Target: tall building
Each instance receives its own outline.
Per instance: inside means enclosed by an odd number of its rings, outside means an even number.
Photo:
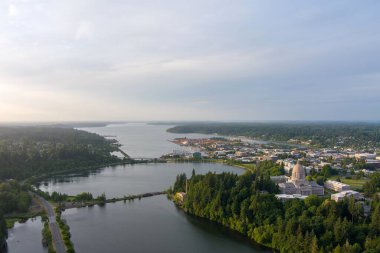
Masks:
[[[290,179],[284,183],[282,183],[278,184],[282,194],[292,195],[293,194],[299,194],[304,196],[315,195],[324,195],[324,188],[313,181],[310,182],[305,179],[305,170],[303,166],[301,165],[299,161],[298,161],[296,165],[294,166],[292,171],[292,175]]]

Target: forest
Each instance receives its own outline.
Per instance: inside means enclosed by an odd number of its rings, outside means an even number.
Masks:
[[[376,148],[380,147],[380,123],[362,123],[340,122],[312,122],[308,123],[298,122],[273,122],[271,123],[192,123],[179,125],[169,129],[168,132],[177,133],[190,133],[217,134],[225,136],[245,136],[255,138],[260,140],[281,141],[281,142],[295,140],[301,143],[306,142],[315,147],[333,147],[335,146],[357,148]]]
[[[260,169],[253,172],[247,172],[240,176],[231,173],[198,175],[193,171],[191,178],[187,179],[185,174],[178,175],[170,193],[185,192],[186,182],[188,187],[186,196],[183,203],[178,202],[187,213],[219,223],[243,234],[258,243],[282,252],[346,252],[351,253],[362,252],[371,253],[380,252],[380,203],[378,198],[372,201],[370,214],[366,216],[360,203],[351,198],[340,202],[333,201],[328,198],[322,198],[312,195],[303,200],[296,199],[282,202],[275,198],[275,193],[279,192],[277,187],[270,179],[268,173],[261,173]]]
[[[58,172],[72,169],[111,164],[121,160],[116,157],[109,154],[118,149],[118,143],[114,140],[109,140],[99,135],[71,128],[61,127],[44,127],[0,127],[0,180],[13,178],[14,179],[24,179],[33,176]]]

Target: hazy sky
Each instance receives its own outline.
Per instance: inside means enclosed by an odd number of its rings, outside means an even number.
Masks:
[[[0,121],[103,120],[316,120],[380,120],[380,1],[333,1],[329,0],[305,1],[201,0],[182,1],[104,0],[0,0]]]

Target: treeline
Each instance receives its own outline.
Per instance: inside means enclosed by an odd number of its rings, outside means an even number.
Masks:
[[[375,194],[380,192],[380,172],[375,172],[370,176],[370,180],[364,184],[363,189],[365,195],[368,196],[372,196]],[[380,226],[380,221],[379,223],[379,228]]]
[[[83,131],[70,128],[48,127],[0,127],[0,179],[6,179],[10,178],[23,179],[31,176],[57,172],[76,168],[94,166],[101,164],[105,164],[114,163],[120,161],[117,157],[111,155],[110,152],[117,150],[118,146],[117,141],[108,140],[101,136]]]
[[[169,132],[176,133],[197,133],[212,134],[216,133],[220,135],[229,136],[245,136],[252,137],[263,140],[280,141],[288,141],[292,139],[302,141],[310,141],[311,145],[322,147],[331,147],[335,146],[348,147],[354,147],[369,148],[380,147],[380,123],[330,123],[326,122],[302,123],[285,123],[280,122],[276,123],[198,123],[181,125],[168,129]]]
[[[270,160],[263,160],[265,161],[260,161],[258,168],[260,170],[261,174],[272,176],[276,176],[285,175],[284,165],[283,164],[279,164]]]
[[[0,253],[6,244],[7,233],[7,229],[5,220],[4,215],[14,212],[27,212],[31,203],[31,198],[27,191],[25,187],[20,185],[17,181],[13,180],[8,180],[0,183]]]
[[[56,253],[56,252],[53,245],[52,236],[49,225],[49,221],[47,216],[43,214],[42,219],[43,224],[42,235],[42,242],[45,248],[46,247],[48,251],[48,253]]]
[[[92,194],[88,192],[83,192],[78,194],[74,196],[70,196],[64,193],[57,192],[55,191],[51,193],[43,191],[39,189],[34,189],[34,192],[43,197],[44,199],[53,201],[54,202],[66,202],[64,201],[71,202],[79,202],[94,201],[103,202],[107,201],[105,193],[103,193],[95,198],[94,198]]]
[[[185,191],[186,181],[188,186],[187,193],[183,203],[184,210],[191,214],[220,223],[243,234],[259,243],[283,252],[380,252],[380,205],[378,199],[372,202],[370,217],[365,217],[362,205],[350,199],[341,202],[337,202],[315,196],[309,196],[305,201],[296,199],[283,202],[276,199],[274,194],[279,192],[277,186],[269,179],[269,175],[264,175],[258,171],[256,172],[247,172],[240,176],[231,173],[198,175],[193,172],[191,178],[187,179],[185,173],[178,176],[172,190],[173,193]]]
[[[69,253],[75,253],[74,246],[71,240],[71,237],[70,228],[67,223],[66,220],[62,219],[61,215],[61,211],[58,207],[55,211],[56,215],[56,222],[58,223],[66,248],[66,252]]]

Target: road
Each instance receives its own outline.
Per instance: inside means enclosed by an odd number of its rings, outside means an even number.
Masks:
[[[46,211],[49,219],[49,224],[50,230],[52,234],[52,239],[54,247],[57,253],[66,253],[66,249],[62,236],[60,232],[59,226],[56,221],[56,216],[53,208],[51,204],[43,198],[35,193],[30,193],[34,196],[38,199],[39,199],[41,203]]]

